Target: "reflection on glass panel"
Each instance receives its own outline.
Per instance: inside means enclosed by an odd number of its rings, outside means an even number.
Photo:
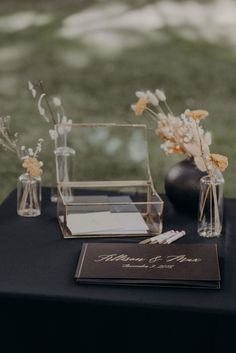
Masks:
[[[148,176],[147,168],[148,164],[146,130],[144,126],[140,125],[137,128],[132,125],[127,125],[101,124],[94,125],[84,124],[74,124],[67,138],[67,146],[75,152],[73,156],[73,178],[69,180],[83,181],[87,180],[146,180]]]

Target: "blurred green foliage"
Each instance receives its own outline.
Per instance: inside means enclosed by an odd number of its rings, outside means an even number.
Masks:
[[[43,80],[50,95],[61,96],[67,116],[75,122],[126,122],[137,122],[130,109],[130,104],[136,101],[135,90],[164,88],[170,105],[177,115],[187,108],[201,108],[209,111],[210,116],[204,124],[213,134],[212,152],[224,154],[229,157],[230,166],[225,174],[225,195],[236,196],[236,186],[234,179],[236,168],[234,157],[236,149],[236,127],[235,108],[236,86],[236,57],[235,48],[223,41],[210,42],[200,37],[185,39],[176,28],[165,26],[149,33],[126,28],[118,28],[108,31],[115,37],[102,37],[108,40],[99,47],[100,37],[91,33],[85,33],[69,39],[58,35],[68,16],[109,3],[106,1],[81,2],[71,1],[51,1],[37,2],[16,0],[5,4],[0,4],[0,115],[12,115],[12,130],[20,133],[22,144],[33,147],[40,136],[46,139],[42,158],[44,165],[43,185],[50,185],[53,181],[53,145],[48,136],[48,126],[38,114],[36,103],[27,89],[27,81]],[[150,131],[149,142],[152,175],[159,192],[164,190],[164,177],[169,168],[181,158],[176,156],[166,157],[159,148],[160,140]],[[0,201],[4,198],[11,189],[15,188],[17,178],[23,171],[16,157],[8,152],[0,151]],[[1,28],[1,20],[5,18],[16,23],[10,16],[25,12],[32,12],[38,16],[48,18],[44,25],[31,25],[19,30],[8,31]],[[129,9],[141,9],[147,5],[145,0],[126,2]],[[96,155],[90,158],[96,166]],[[139,118],[141,123],[146,122],[144,118]]]

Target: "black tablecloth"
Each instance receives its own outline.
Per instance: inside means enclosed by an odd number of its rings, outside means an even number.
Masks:
[[[236,241],[235,237],[236,213],[236,199],[225,199],[225,219],[223,237],[211,240],[200,238],[196,231],[196,219],[175,211],[165,199],[164,229],[185,229],[188,234],[177,242],[182,243],[217,243],[219,251],[222,286],[220,290],[179,289],[159,288],[144,288],[79,285],[74,282],[74,275],[81,247],[84,240],[63,238],[56,219],[56,206],[49,201],[49,189],[44,188],[43,193],[42,215],[35,218],[24,218],[16,215],[16,192],[11,193],[0,207],[0,286],[1,308],[4,315],[1,330],[9,340],[9,330],[20,342],[18,348],[26,348],[23,333],[30,332],[30,337],[34,337],[36,331],[41,333],[47,326],[47,339],[54,337],[50,344],[50,350],[47,350],[48,339],[44,341],[44,352],[51,351],[53,345],[59,342],[58,350],[65,332],[74,334],[68,340],[64,338],[63,345],[71,345],[68,352],[88,352],[92,350],[118,352],[132,352],[150,345],[150,339],[157,343],[157,337],[166,333],[180,344],[180,334],[183,342],[191,342],[189,338],[190,332],[205,340],[204,347],[215,351],[225,342],[222,338],[228,337],[232,323],[236,317],[236,282],[234,278],[236,271]],[[104,345],[112,334],[114,347]],[[124,238],[123,242],[137,242],[141,238]],[[104,239],[98,242],[121,242],[120,239]],[[34,346],[34,351],[43,350],[39,343]],[[207,341],[207,337],[214,337],[214,344]],[[137,337],[136,341],[129,342],[129,337]],[[166,347],[173,343],[172,339],[166,342]],[[146,341],[145,335],[155,335]],[[82,334],[88,334],[83,342]],[[224,322],[224,335],[221,329]]]

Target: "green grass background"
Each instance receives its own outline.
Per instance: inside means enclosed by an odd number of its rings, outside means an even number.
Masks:
[[[107,5],[109,1],[44,1],[38,2],[15,0],[0,5],[0,19],[24,11],[30,11],[51,16],[50,22],[43,26],[31,26],[23,30],[9,32],[0,30],[0,115],[12,115],[12,130],[20,133],[22,144],[32,147],[40,136],[46,139],[42,156],[44,163],[43,184],[50,185],[53,179],[53,146],[48,136],[48,126],[39,115],[35,104],[27,89],[27,80],[43,79],[49,94],[61,96],[68,117],[75,122],[112,122],[137,121],[130,109],[130,104],[135,101],[135,90],[164,88],[170,105],[177,115],[187,108],[207,109],[211,115],[203,125],[213,133],[212,152],[228,155],[230,165],[225,174],[225,196],[236,196],[236,186],[235,182],[236,166],[235,162],[236,140],[236,58],[235,47],[223,41],[209,42],[201,38],[184,39],[179,30],[166,26],[147,35],[124,29],[118,29],[117,32],[124,42],[143,37],[135,44],[125,45],[119,51],[100,50],[82,37],[69,40],[60,38],[57,34],[67,16],[88,9]],[[161,193],[164,189],[163,179],[169,168],[181,158],[176,156],[166,157],[159,148],[160,140],[150,132],[149,141],[152,174],[156,187]],[[0,151],[0,202],[16,185],[16,181],[22,170],[19,161],[11,152]],[[141,9],[148,4],[144,1],[127,1],[126,5],[131,9]],[[90,161],[96,163],[96,156],[92,155]],[[146,122],[141,117],[139,122]]]

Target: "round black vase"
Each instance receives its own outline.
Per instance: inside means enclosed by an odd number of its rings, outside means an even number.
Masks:
[[[206,175],[205,173],[200,171],[195,165],[193,159],[188,158],[176,164],[170,169],[165,178],[165,191],[167,196],[169,200],[173,205],[177,211],[185,212],[193,215],[197,215],[198,209],[199,196],[200,184],[200,180],[202,176]]]

